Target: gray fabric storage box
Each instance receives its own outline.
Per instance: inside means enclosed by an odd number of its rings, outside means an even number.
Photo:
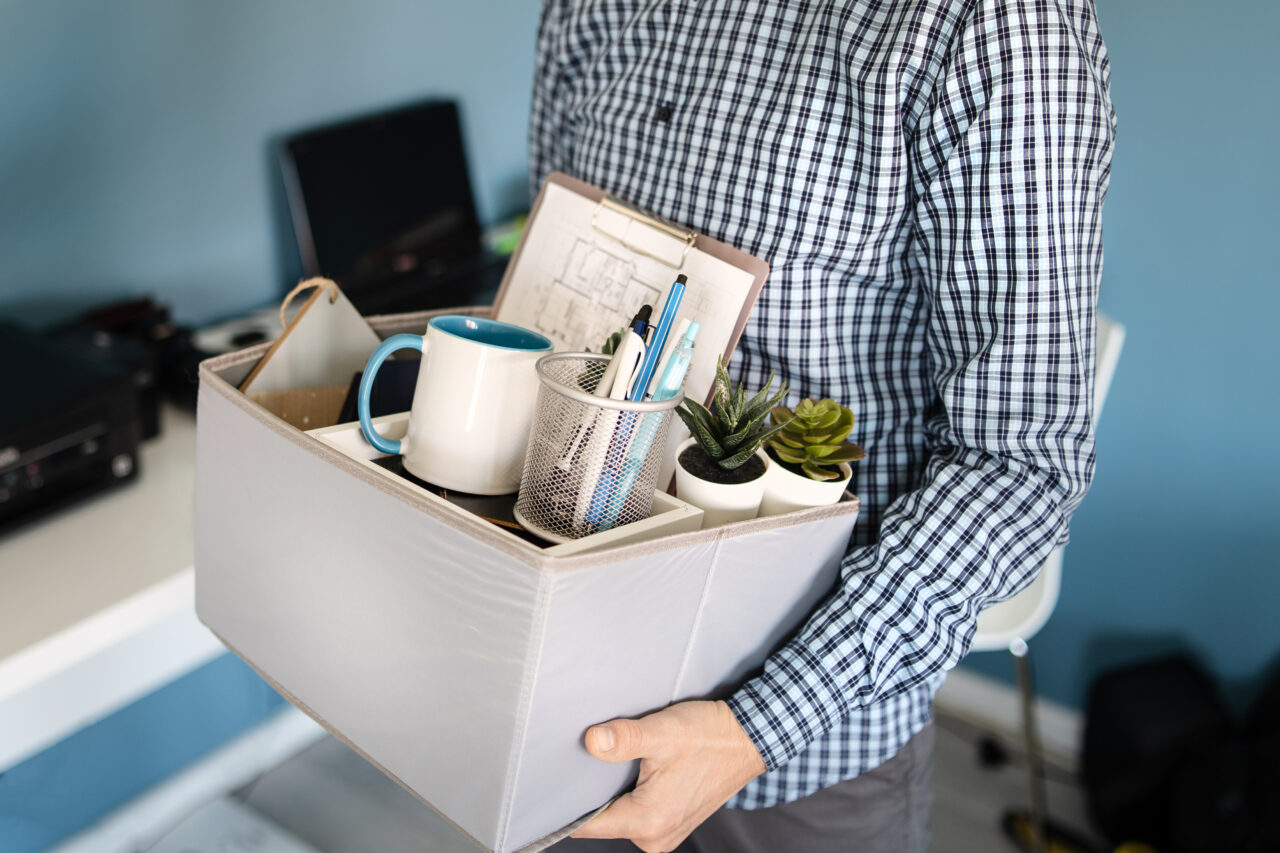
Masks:
[[[410,484],[379,476],[316,439],[280,421],[235,389],[267,347],[262,345],[205,362],[200,369],[195,532],[196,606],[199,617],[232,649],[293,702],[488,850],[537,850],[554,842],[635,781],[636,766],[599,763],[581,745],[587,726],[618,716],[637,716],[682,699],[725,695],[793,631],[834,584],[859,505],[850,495],[843,504],[558,558]],[[423,330],[428,313],[374,319],[379,334]]]

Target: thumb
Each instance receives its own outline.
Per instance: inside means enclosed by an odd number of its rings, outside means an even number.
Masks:
[[[591,727],[587,730],[584,740],[585,746],[595,758],[611,763],[625,762],[644,757],[645,743],[644,727],[640,721],[625,719],[617,719]]]

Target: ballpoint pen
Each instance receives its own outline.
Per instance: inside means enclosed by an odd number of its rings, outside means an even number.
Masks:
[[[636,436],[628,449],[622,471],[614,487],[613,497],[606,503],[598,529],[609,529],[613,527],[642,469],[653,440],[659,422],[649,419],[665,417],[667,413],[649,413],[641,416],[642,420]],[[669,400],[677,395],[682,387],[694,349],[694,342],[699,330],[698,322],[689,322],[681,326],[683,333],[677,341],[656,386],[653,396],[653,401]]]
[[[687,282],[687,275],[679,274],[669,290],[659,319],[649,344],[648,351],[629,393],[627,399],[634,401],[643,400],[680,305]]]
[[[620,415],[618,426],[610,440],[609,451],[603,464],[598,483],[592,494],[587,515],[587,524],[599,530],[607,514],[612,514],[614,520],[622,507],[614,505],[625,501],[629,488],[621,492],[622,498],[619,502],[619,485],[624,477],[625,457],[637,417],[632,411]],[[643,401],[681,302],[687,281],[687,275],[679,274],[667,294],[659,320],[649,341],[647,351],[626,395],[628,401]]]
[[[623,399],[644,356],[645,347],[642,335],[647,326],[652,310],[650,305],[644,304],[628,325],[605,371],[592,392],[597,397]],[[557,462],[557,467],[564,471],[570,470],[583,442],[592,431],[601,412],[597,411],[594,415],[587,417],[576,428],[573,436],[567,443],[564,451]]]
[[[646,349],[644,335],[653,307],[645,303],[640,309],[628,325],[604,374],[596,386],[594,393],[601,397],[611,397],[619,377],[624,377],[629,384],[644,357]]]
[[[626,441],[631,422],[628,415],[623,415],[615,410],[599,410],[581,425],[573,443],[573,452],[562,458],[562,469],[567,470],[572,466],[572,456],[585,438],[585,433],[591,433],[587,448],[590,464],[580,482],[576,516],[582,518],[590,525],[595,523],[599,516],[598,507],[607,490],[601,491],[608,476],[608,462],[616,452],[616,443]],[[630,323],[610,364],[610,368],[595,389],[595,395],[624,401],[648,352],[643,336],[653,309],[647,304],[642,306]],[[611,378],[607,388],[605,380]]]
[[[698,322],[686,321],[682,326],[682,332],[667,365],[663,371],[652,397],[654,401],[666,400],[675,396],[681,388],[692,357],[696,337],[700,328]]]

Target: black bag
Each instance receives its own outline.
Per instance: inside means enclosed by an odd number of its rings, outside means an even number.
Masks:
[[[1280,667],[1273,672],[1243,727],[1236,724],[1209,676],[1190,658],[1180,655],[1104,673],[1092,684],[1087,703],[1083,761],[1084,779],[1090,810],[1101,831],[1114,843],[1141,841],[1165,853],[1280,853]]]
[[[1255,815],[1251,807],[1249,749],[1243,737],[1234,734],[1191,749],[1175,769],[1171,779],[1165,822],[1166,840],[1161,849],[1177,853],[1249,853],[1263,849],[1258,842]]]
[[[1084,779],[1090,810],[1100,829],[1114,842],[1143,841],[1162,851],[1241,850],[1217,837],[1209,847],[1196,846],[1202,837],[1213,837],[1225,815],[1237,820],[1241,811],[1231,806],[1230,794],[1225,800],[1207,792],[1223,786],[1235,792],[1240,786],[1238,761],[1230,745],[1238,735],[1229,712],[1208,675],[1188,657],[1181,655],[1106,672],[1092,683],[1087,702],[1083,757]]]
[[[1280,851],[1280,667],[1276,667],[1250,715],[1247,729],[1253,768],[1251,790],[1253,805],[1253,820],[1262,849],[1269,851]]]

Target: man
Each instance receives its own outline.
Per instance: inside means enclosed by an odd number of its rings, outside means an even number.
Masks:
[[[636,721],[609,721],[586,732],[586,747],[602,761],[641,760],[638,787],[576,833],[578,838],[629,838],[644,850],[835,851],[924,851],[927,841],[931,701],[946,671],[964,656],[980,609],[1026,587],[1051,549],[1066,538],[1068,519],[1088,487],[1094,461],[1091,405],[1097,289],[1101,272],[1101,215],[1114,134],[1107,61],[1090,0],[801,0],[790,2],[659,0],[546,0],[540,25],[531,135],[533,184],[556,168],[769,261],[773,269],[733,360],[738,374],[757,387],[775,370],[796,397],[835,397],[859,418],[852,439],[869,450],[852,483],[863,507],[837,590],[728,702],[686,702]],[[565,849],[594,849],[603,842],[569,841]]]

